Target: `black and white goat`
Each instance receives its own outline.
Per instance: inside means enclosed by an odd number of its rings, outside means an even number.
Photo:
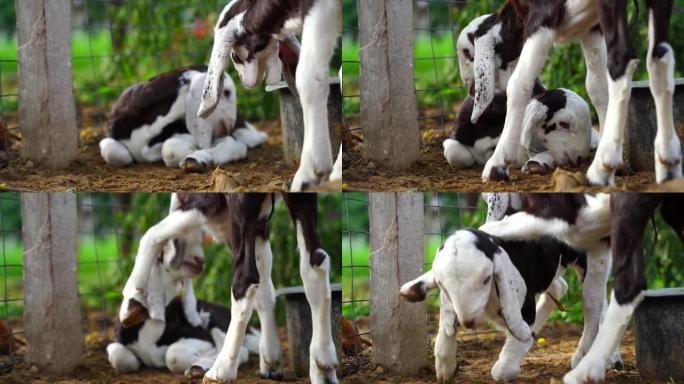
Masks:
[[[202,228],[217,239],[226,241],[231,250],[234,261],[234,271],[231,294],[231,320],[225,342],[211,368],[205,373],[204,382],[231,382],[236,379],[239,362],[239,353],[252,312],[255,306],[260,319],[261,335],[259,350],[261,375],[265,378],[282,378],[281,363],[281,353],[273,311],[275,303],[275,291],[271,279],[272,255],[269,240],[269,221],[280,195],[270,194],[202,194],[179,193],[172,196],[173,209],[168,216],[147,231],[141,239],[135,265],[125,289],[120,319],[124,324],[131,317],[135,317],[137,303],[150,311],[150,317],[154,318],[149,298],[152,293],[148,284],[155,261],[169,240]],[[317,222],[317,198],[316,194],[282,194],[295,225],[300,258],[300,268],[306,296],[311,307],[313,328],[310,350],[310,378],[313,384],[337,383],[336,373],[337,359],[332,336],[330,313],[331,309],[331,296],[329,282],[330,258],[321,246],[316,230]]]
[[[534,173],[547,173],[557,166],[569,165],[576,166],[589,157],[598,144],[598,134],[591,126],[591,118],[588,105],[580,96],[570,90],[562,89],[547,90],[538,79],[535,83],[532,98],[525,109],[524,126],[522,130],[525,135],[521,140],[521,149],[516,167],[522,166],[523,171]],[[450,137],[443,144],[445,157],[451,166],[458,168],[470,167],[475,164],[484,165],[492,154],[500,137],[505,121],[507,100],[505,93],[507,82],[514,67],[514,63],[504,63],[502,56],[495,60],[499,70],[493,78],[489,77],[478,67],[477,85],[482,88],[481,83],[486,80],[494,82],[490,87],[496,90],[491,100],[475,102],[475,36],[481,28],[485,28],[492,15],[483,15],[470,22],[460,33],[456,45],[459,61],[460,75],[470,94],[464,101],[459,111],[455,128]],[[487,39],[479,39],[478,63],[488,62],[482,56]],[[476,123],[471,119],[473,115],[477,116]],[[474,110],[484,106],[484,110]],[[481,91],[478,96],[483,97]],[[500,52],[503,47],[498,47]]]
[[[129,315],[127,324],[117,323],[114,341],[107,346],[108,360],[115,370],[122,373],[136,371],[143,366],[155,368],[168,368],[171,372],[190,374],[196,369],[204,373],[213,363],[223,344],[230,321],[230,309],[217,304],[197,300],[193,292],[192,278],[202,272],[204,265],[204,256],[201,245],[201,231],[195,230],[184,236],[170,240],[164,245],[162,253],[152,268],[148,285],[148,303],[150,310],[137,303],[128,306],[128,310],[136,313],[135,317]],[[259,333],[250,328],[240,351],[240,363],[247,362],[249,352],[258,353]],[[181,297],[180,292],[182,288],[186,289]]]
[[[120,96],[112,110],[107,137],[100,141],[101,156],[107,163],[116,166],[125,166],[134,162],[155,162],[163,160],[167,167],[180,167],[190,171],[205,171],[215,166],[246,158],[248,150],[266,142],[267,136],[242,119],[237,111],[236,90],[232,79],[225,73],[220,99],[215,112],[205,120],[197,117],[207,70],[207,66],[193,66],[174,70],[130,87]]]
[[[523,172],[542,174],[548,173],[558,166],[579,166],[584,160],[589,159],[598,142],[598,133],[592,128],[589,108],[586,102],[577,94],[567,89],[553,89],[544,91],[532,98],[526,108],[523,131],[526,135],[522,139],[520,152],[515,165],[522,168]],[[506,114],[506,95],[498,92],[475,124],[470,119],[474,105],[474,97],[468,96],[464,101],[457,116],[456,126],[450,137],[443,142],[444,155],[451,166],[459,169],[479,165],[484,165],[492,154],[502,132]]]
[[[302,190],[326,180],[333,171],[333,158],[329,135],[327,101],[329,92],[328,77],[330,60],[333,55],[341,29],[341,2],[337,0],[232,0],[221,12],[215,30],[215,39],[198,116],[209,117],[219,101],[224,72],[229,60],[233,62],[245,87],[254,87],[266,79],[266,84],[279,81],[283,64],[296,67],[296,87],[301,101],[304,119],[304,139],[300,163],[291,186],[293,192]],[[282,63],[279,55],[280,41],[288,39],[295,33],[302,31],[302,42],[298,63]],[[338,165],[334,165],[341,170],[341,160],[338,156]],[[341,177],[341,172],[335,172],[334,177]]]
[[[622,151],[626,118],[631,89],[631,79],[638,63],[627,23],[627,0],[509,0],[497,14],[482,18],[480,24],[470,36],[474,43],[474,73],[475,105],[471,121],[476,122],[495,96],[497,75],[507,94],[507,113],[501,138],[492,156],[485,165],[482,176],[483,181],[508,179],[508,167],[517,161],[519,151],[526,108],[541,70],[548,57],[552,44],[580,40],[587,68],[586,85],[591,100],[597,111],[601,128],[601,137],[596,154],[587,174],[590,183],[597,185],[614,185],[615,170],[623,164]],[[672,105],[674,86],[674,54],[668,40],[669,21],[672,10],[672,0],[646,0],[649,13],[649,45],[647,61],[651,90],[655,102],[658,128],[654,151],[657,182],[682,177],[681,146],[674,128]]]
[[[593,287],[607,283],[607,267],[602,274],[587,274],[586,255],[569,247],[561,242],[549,237],[534,241],[505,241],[475,229],[461,229],[450,236],[436,254],[431,270],[420,277],[403,285],[400,294],[409,301],[423,301],[429,289],[439,287],[441,291],[440,314],[440,325],[435,347],[436,369],[438,381],[450,383],[456,373],[457,363],[457,351],[456,329],[458,323],[467,328],[473,328],[484,320],[488,320],[507,333],[506,342],[490,373],[496,381],[511,381],[521,373],[521,362],[534,343],[534,335],[539,332],[550,313],[567,291],[568,286],[562,276],[569,265],[574,268],[585,286]],[[600,312],[605,299],[605,291],[590,290],[584,298],[585,310]],[[573,358],[582,356],[578,346],[578,351]],[[536,295],[541,296],[535,308]],[[593,335],[582,335],[584,341]]]
[[[549,235],[576,249],[586,251],[589,265],[598,254],[596,250],[605,247],[609,239],[614,278],[612,298],[606,312],[603,324],[589,350],[572,371],[565,375],[564,382],[570,384],[603,381],[606,370],[610,363],[613,352],[619,344],[636,306],[641,302],[647,283],[644,271],[643,248],[642,243],[645,227],[655,211],[659,209],[664,220],[675,230],[680,239],[684,242],[684,217],[680,214],[684,209],[684,197],[676,194],[614,193],[593,195],[573,194],[520,194],[519,202],[521,211],[505,217],[499,221],[491,221],[482,226],[481,230],[506,240],[533,240]],[[498,212],[508,209],[502,206]]]

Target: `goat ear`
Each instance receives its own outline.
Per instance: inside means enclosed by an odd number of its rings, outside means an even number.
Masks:
[[[166,293],[162,281],[162,266],[159,264],[155,264],[151,271],[146,293],[147,293],[147,307],[150,319],[165,321]]]
[[[502,317],[510,333],[517,339],[521,341],[529,340],[531,336],[531,331],[529,326],[523,319],[521,310],[526,291],[526,287],[524,281],[507,254],[502,248],[493,255],[495,288],[499,297],[501,307],[499,315]]]
[[[503,219],[507,212],[509,207],[509,203],[510,197],[508,193],[501,193],[493,192],[491,193],[483,193],[483,197],[486,201],[488,209],[487,212],[486,222],[497,221]]]
[[[436,287],[436,282],[432,270],[431,270],[417,278],[404,284],[400,290],[400,295],[406,300],[410,302],[417,302],[424,301],[428,292]]]
[[[495,39],[490,35],[492,31],[475,40],[474,73],[474,106],[471,118],[473,125],[477,122],[494,98],[496,87],[495,83],[496,79],[497,65],[496,67]]]
[[[266,63],[266,74],[267,72],[266,81],[266,85],[274,85],[279,82],[282,76],[282,67],[283,65],[279,57],[280,44],[276,44],[276,47],[273,52],[269,57]]]
[[[216,28],[212,52],[205,80],[201,103],[197,115],[198,117],[205,118],[209,116],[214,110],[219,102],[225,70],[230,59],[230,54],[235,38],[235,32],[237,20],[233,19],[226,26]]]

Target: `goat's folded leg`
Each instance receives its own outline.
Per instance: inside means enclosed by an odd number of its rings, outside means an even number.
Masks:
[[[118,141],[108,137],[101,140],[99,144],[101,157],[110,165],[118,167],[125,166],[131,164],[134,160],[128,149]]]
[[[302,45],[300,58],[296,73],[296,86],[301,100],[304,122],[304,138],[299,168],[294,177],[291,187],[291,191],[298,192],[327,180],[333,169],[332,149],[330,145],[327,103],[329,92],[328,77],[330,60],[332,57],[339,33],[341,6],[338,0],[320,0],[315,3],[305,18],[302,36]]]
[[[216,140],[213,144],[215,146],[205,149],[199,149],[187,155],[180,164],[180,167],[189,172],[206,172],[210,170],[216,165],[226,164],[235,161],[243,159],[247,156],[247,147],[242,143],[231,136],[227,136]]]
[[[492,378],[497,381],[511,381],[518,377],[521,371],[520,365],[525,356],[534,343],[534,338],[529,338],[522,342],[508,332],[506,341],[497,361],[493,366],[491,370]]]
[[[532,26],[528,25],[527,28],[534,31],[527,38],[524,44],[519,61],[508,83],[507,90],[507,112],[504,126],[501,137],[492,156],[487,162],[482,174],[482,180],[485,182],[489,181],[508,180],[508,170],[509,166],[516,163],[519,158],[521,131],[525,112],[536,80],[547,58],[555,37],[555,31],[543,26]]]
[[[551,173],[556,167],[556,161],[553,157],[551,153],[547,151],[535,154],[524,164],[522,168],[522,172],[526,173],[537,174],[543,175]]]
[[[179,134],[167,139],[162,145],[161,151],[162,159],[167,167],[172,168],[178,168],[185,157],[187,156],[197,149],[197,143],[193,136],[188,134]]]
[[[256,236],[255,249],[257,257],[257,267],[259,272],[260,280],[259,286],[256,293],[256,305],[261,327],[261,335],[259,344],[260,366],[260,376],[265,379],[282,380],[283,378],[281,362],[282,360],[282,353],[278,335],[274,312],[275,308],[275,290],[271,279],[272,261],[272,255],[270,243],[267,237]]]
[[[456,314],[448,297],[445,292],[440,292],[440,309],[439,328],[435,343],[435,368],[437,380],[442,384],[451,383],[455,376],[458,368],[457,353],[457,327],[458,323]]]
[[[131,351],[122,344],[117,342],[109,344],[106,349],[109,363],[110,363],[117,373],[122,373],[133,372],[139,370],[141,365],[139,360],[132,351]]]
[[[647,58],[647,65],[650,81],[650,87],[655,103],[658,132],[656,136],[654,148],[656,179],[658,183],[673,179],[682,177],[682,159],[681,144],[674,127],[673,112],[674,75],[675,61],[673,49],[668,42],[668,30],[670,17],[672,9],[672,0],[649,2],[649,48]]]
[[[214,346],[209,341],[190,338],[184,338],[170,345],[166,352],[165,359],[166,366],[172,373],[186,373],[189,368],[190,368],[207,353],[215,350]]]

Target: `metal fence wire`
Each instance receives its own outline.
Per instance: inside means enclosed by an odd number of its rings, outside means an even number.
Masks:
[[[173,69],[189,65],[208,63],[213,41],[213,28],[220,12],[229,1],[219,0],[189,2],[185,0],[71,0],[72,10],[72,32],[71,36],[73,88],[77,106],[78,121],[82,144],[94,144],[106,131],[110,109],[118,97],[127,87]],[[8,22],[0,27],[0,168],[17,158],[21,145],[20,123],[18,116],[18,73],[16,23]],[[248,91],[236,81],[238,89],[238,111],[249,121],[258,123],[264,120],[277,118],[279,110],[277,95],[265,92],[262,86]],[[0,10],[8,20],[14,21],[15,15],[13,6],[7,7],[1,6]],[[234,80],[239,79],[231,65],[229,71]]]
[[[82,328],[87,342],[103,343],[113,335],[114,323],[122,297],[121,292],[134,259],[138,241],[148,226],[162,219],[168,213],[168,195],[147,194],[135,197],[129,194],[113,194],[89,193],[78,195],[78,238],[77,283],[82,315]],[[23,355],[16,350],[25,342],[23,338],[23,254],[20,195],[13,193],[0,193],[0,271],[2,271],[0,285],[0,375],[10,372]],[[152,199],[159,201],[142,206],[135,203],[134,198],[148,201]],[[136,212],[135,221],[129,213],[132,209]]]
[[[342,229],[342,271],[343,293],[342,311],[347,323],[347,328],[343,330],[343,377],[357,371],[369,361],[369,352],[372,341],[372,330],[369,323],[370,311],[370,277],[372,273],[370,269],[370,241],[368,199],[368,193],[344,193],[342,211],[343,216]],[[425,259],[424,270],[429,270],[438,248],[454,230],[463,227],[478,227],[486,218],[486,209],[478,194],[468,193],[424,193],[424,225],[423,230],[425,246]],[[438,292],[433,292],[425,302],[427,313],[428,331],[427,336],[431,344],[438,329],[439,299]]]

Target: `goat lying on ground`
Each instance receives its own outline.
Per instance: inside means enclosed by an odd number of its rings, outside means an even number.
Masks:
[[[429,289],[439,286],[441,293],[439,331],[435,346],[435,361],[437,377],[440,382],[450,382],[456,373],[457,363],[456,327],[458,322],[466,328],[473,328],[483,320],[488,320],[507,333],[506,342],[491,372],[493,378],[498,381],[514,380],[521,373],[520,364],[534,342],[534,336],[540,330],[553,308],[567,291],[567,284],[562,276],[568,266],[575,268],[584,287],[606,286],[607,268],[603,268],[603,274],[587,273],[586,255],[571,248],[552,238],[542,238],[537,241],[504,241],[479,230],[465,229],[457,231],[449,237],[437,253],[431,270],[420,277],[403,285],[400,294],[409,301],[423,301]],[[589,289],[583,297],[585,311],[601,312],[605,298],[605,291]],[[582,340],[593,341],[594,334],[583,334]],[[581,357],[581,341],[575,356]],[[535,308],[535,297],[538,293],[541,297]]]
[[[155,316],[159,316],[158,311],[163,310],[163,319],[151,319],[148,310],[139,303],[129,305],[128,310],[136,315],[127,317],[127,323],[117,323],[114,341],[107,346],[108,360],[117,372],[127,372],[136,371],[143,366],[155,368],[166,368],[175,373],[191,374],[208,370],[222,346],[230,321],[230,308],[203,301],[199,301],[195,298],[191,279],[203,271],[204,257],[201,245],[201,231],[192,231],[187,235],[170,240],[165,244],[161,255],[153,266],[148,284],[148,303]],[[259,335],[254,329],[250,328],[240,351],[240,364],[247,361],[249,352],[258,353]],[[181,299],[179,295],[182,287],[186,289]]]
[[[533,89],[553,43],[564,43],[575,40],[580,41],[587,66],[586,88],[597,111],[601,128],[601,137],[596,154],[587,174],[590,183],[597,185],[614,185],[615,170],[622,165],[622,151],[625,125],[631,89],[631,79],[638,63],[627,23],[626,0],[509,0],[498,13],[480,19],[478,28],[469,35],[474,45],[474,73],[475,105],[471,121],[476,122],[494,97],[496,89],[495,79],[497,75],[507,94],[507,114],[501,138],[483,171],[482,180],[508,180],[508,167],[517,161],[526,107],[533,93]],[[669,21],[672,10],[672,0],[653,1],[647,0],[649,15],[649,44],[647,60],[651,89],[655,102],[658,126],[654,151],[657,182],[682,177],[681,146],[674,128],[672,101],[674,89],[674,54],[668,40]]]
[[[642,243],[645,227],[658,208],[665,222],[673,228],[681,240],[684,241],[684,217],[680,214],[684,209],[684,196],[676,194],[614,193],[597,195],[569,194],[520,194],[521,211],[497,221],[488,222],[480,228],[486,232],[506,240],[532,240],[551,235],[576,249],[587,251],[589,266],[609,238],[614,277],[612,298],[601,327],[593,343],[579,363],[564,378],[564,382],[570,384],[602,381],[614,350],[618,346],[635,308],[641,302],[647,283],[644,273]]]
[[[167,167],[181,167],[188,171],[203,172],[215,166],[246,158],[247,150],[266,142],[267,136],[242,119],[237,112],[236,89],[230,77],[225,73],[221,96],[216,112],[206,119],[197,118],[204,82],[207,70],[207,66],[193,66],[175,70],[130,87],[120,96],[113,108],[108,129],[108,136],[100,142],[101,155],[107,163],[116,166],[124,166],[135,162],[155,162],[163,160]]]
[[[139,311],[134,310],[138,304],[148,310],[151,319],[159,318],[161,310],[154,311],[150,297],[153,293],[148,284],[153,265],[166,242],[189,232],[203,229],[229,244],[234,261],[234,272],[231,293],[231,320],[224,343],[214,363],[205,376],[204,382],[230,382],[236,380],[239,361],[239,353],[252,310],[256,306],[261,325],[260,354],[260,371],[263,378],[282,378],[280,349],[273,310],[275,303],[275,291],[271,279],[272,255],[268,236],[269,232],[268,221],[273,213],[278,196],[274,194],[233,194],[179,193],[172,196],[172,210],[168,216],[147,231],[141,240],[134,268],[124,290],[124,300],[120,314],[121,323],[125,323]],[[337,360],[331,327],[331,297],[329,281],[330,258],[321,246],[316,230],[317,222],[317,194],[282,194],[295,225],[300,256],[300,268],[306,296],[312,311],[312,338],[310,350],[310,378],[313,384],[326,384],[337,383],[336,372]]]
[[[285,0],[232,0],[222,11],[215,29],[215,39],[198,116],[209,117],[219,101],[223,75],[229,59],[233,62],[245,87],[254,87],[265,79],[268,84],[279,80],[283,64],[296,68],[296,87],[301,101],[304,120],[304,139],[300,164],[292,183],[291,191],[299,191],[326,180],[333,170],[333,159],[329,135],[327,103],[329,91],[328,79],[329,63],[334,51],[341,28],[341,1],[335,0],[297,1]],[[293,55],[279,55],[279,40],[285,40],[298,31],[302,31],[302,44],[298,63],[282,62]]]
[[[526,108],[523,132],[527,134],[522,140],[522,146],[515,166],[522,166],[522,171],[538,174],[550,173],[556,166],[570,165],[575,167],[581,164],[583,160],[588,159],[598,140],[598,134],[591,126],[591,119],[588,105],[578,94],[565,89],[544,90],[532,98]],[[501,134],[506,114],[506,98],[504,93],[497,93],[477,122],[472,124],[470,117],[474,106],[474,98],[467,96],[459,111],[455,128],[449,138],[443,142],[444,156],[453,168],[467,168],[475,164],[484,165],[492,154]]]

